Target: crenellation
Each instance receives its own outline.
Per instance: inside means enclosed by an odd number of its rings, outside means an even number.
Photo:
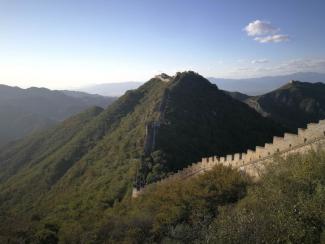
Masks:
[[[307,129],[301,128],[299,128],[298,131],[298,136],[303,136],[306,130]]]
[[[246,153],[242,153],[241,156],[241,160],[244,165],[246,158],[247,160],[246,156]]]
[[[227,155],[226,157],[226,161],[230,163],[232,160],[233,162],[233,155]]]
[[[246,153],[239,153],[228,155],[221,157],[213,156],[202,158],[201,162],[193,163],[182,170],[180,170],[166,178],[159,181],[153,184],[157,185],[170,181],[174,181],[191,177],[201,174],[212,169],[215,165],[220,164],[227,166],[231,166],[245,172],[254,178],[259,179],[260,174],[268,163],[272,162],[272,158],[275,154],[279,154],[284,157],[292,153],[303,153],[311,149],[316,149],[320,147],[325,148],[325,120],[321,120],[317,123],[311,123],[307,125],[307,129],[299,128],[297,134],[285,133],[283,137],[273,137],[273,143],[265,143],[264,147],[256,146],[255,151],[248,149]],[[132,193],[132,197],[137,197],[147,190],[147,185],[139,190],[134,188]]]
[[[300,139],[298,135],[289,133],[285,133],[284,136],[284,140],[286,141],[288,148],[291,148],[296,146],[300,144],[301,144],[301,143]]]
[[[234,161],[238,161],[242,159],[241,158],[242,154],[238,153],[234,154]]]
[[[255,153],[256,157],[255,155],[255,158],[261,158],[266,156],[265,153],[266,152],[265,148],[260,146],[256,146]]]
[[[252,151],[254,150],[248,149],[246,153],[246,161],[248,160],[250,160],[248,161],[253,160],[253,154],[256,152]]]
[[[274,136],[273,139],[273,144],[275,144],[279,143],[285,139],[282,137]]]
[[[315,128],[319,126],[319,123],[310,123],[308,124],[307,125],[307,129],[311,129]]]
[[[271,148],[273,148],[273,144],[271,143],[265,143],[264,147],[266,151],[270,151]]]
[[[325,125],[325,119],[319,121],[319,125]]]

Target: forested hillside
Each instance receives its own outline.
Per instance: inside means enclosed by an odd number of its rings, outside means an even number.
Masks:
[[[308,123],[317,121],[325,118],[325,84],[321,83],[312,83],[293,81],[269,93],[259,96],[243,99],[246,103],[258,111],[262,115],[266,117],[271,118],[284,126],[294,131],[298,128],[303,127]]]
[[[21,240],[37,238],[44,240],[48,238],[58,238],[59,233],[78,232],[88,243],[93,237],[91,233],[96,233],[105,213],[112,210],[120,203],[129,201],[134,180],[140,178],[146,183],[154,181],[174,170],[182,168],[211,153],[218,154],[234,153],[263,143],[269,140],[275,135],[283,133],[283,129],[270,120],[264,118],[246,105],[233,99],[201,76],[193,72],[183,72],[173,77],[161,76],[152,79],[136,90],[128,92],[105,110],[95,108],[65,121],[52,129],[7,146],[0,151],[0,211],[3,221],[0,230],[10,225],[11,229],[9,236],[16,236],[21,233]],[[155,136],[148,147],[148,125],[154,125]],[[243,137],[243,132],[248,133]]]
[[[247,177],[239,172],[223,166],[216,166],[213,170],[195,178],[191,178],[181,182],[172,182],[152,187],[142,196],[129,202],[124,202],[116,205],[114,209],[108,211],[96,235],[97,237],[95,243],[107,242],[126,243],[262,243],[324,243],[325,239],[325,173],[325,151],[312,151],[305,155],[292,155],[285,160],[281,158],[275,158],[273,164],[269,165],[259,182],[253,182]]]

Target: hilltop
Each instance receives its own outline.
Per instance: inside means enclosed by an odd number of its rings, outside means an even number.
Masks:
[[[284,129],[272,121],[259,115],[256,111],[226,94],[197,73],[184,71],[173,76],[161,75],[153,78],[136,90],[129,91],[105,110],[94,108],[71,118],[51,129],[7,146],[0,151],[0,212],[7,221],[1,224],[8,226],[12,221],[19,222],[12,226],[13,230],[34,236],[34,231],[44,230],[50,225],[65,231],[67,221],[84,229],[87,234],[100,222],[104,212],[113,208],[118,203],[130,200],[133,184],[147,184],[163,177],[170,172],[184,167],[212,153],[222,155],[246,150],[271,140],[274,135],[281,135]]]
[[[321,83],[311,83],[296,81],[292,81],[279,88],[266,94],[260,96],[250,97],[242,100],[257,111],[263,116],[271,118],[281,124],[293,131],[300,127],[304,127],[308,123],[317,121],[325,118],[325,84]]]

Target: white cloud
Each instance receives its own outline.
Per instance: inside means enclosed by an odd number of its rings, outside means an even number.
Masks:
[[[319,72],[324,73],[325,67],[325,59],[318,59],[306,58],[304,59],[296,59],[290,60],[281,64],[276,68],[279,70],[287,71],[302,72]]]
[[[290,37],[288,35],[282,34],[279,33],[280,29],[273,26],[270,22],[258,20],[255,20],[247,25],[244,29],[246,32],[248,36],[250,36],[254,37],[254,40],[261,43],[278,43],[286,41],[289,41]]]
[[[264,64],[269,62],[269,60],[265,59],[259,59],[255,60],[252,60],[251,63],[254,64]]]
[[[271,34],[277,33],[279,30],[279,29],[272,26],[270,22],[258,20],[255,20],[247,25],[244,29],[246,32],[248,36],[255,36]]]
[[[290,41],[288,40],[290,39],[288,35],[278,34],[274,35],[259,37],[255,37],[254,40],[259,42],[262,43],[271,43],[269,42],[277,43],[286,41]]]
[[[298,72],[312,72],[325,73],[325,58],[299,58],[297,59],[287,60],[280,62],[273,60],[265,64],[261,65],[257,65],[253,63],[254,60],[248,63],[244,64],[239,64],[235,62],[227,67],[219,70],[219,72],[211,74],[210,76],[228,78],[246,78],[268,76],[273,76],[290,74]]]

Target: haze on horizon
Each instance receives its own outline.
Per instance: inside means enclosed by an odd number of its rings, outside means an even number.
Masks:
[[[249,0],[243,3],[233,0],[214,1],[210,0],[201,1],[187,0],[142,0],[138,1],[126,0],[95,0],[91,1],[61,0],[54,1],[46,0],[0,0],[0,83],[20,87],[38,86],[56,89],[68,88],[108,82],[135,81],[144,81],[161,72],[172,74],[178,71],[194,70],[207,77],[242,78],[287,74],[297,72],[325,72],[325,18],[324,14],[325,2],[321,0],[310,1],[304,0],[265,1]]]

